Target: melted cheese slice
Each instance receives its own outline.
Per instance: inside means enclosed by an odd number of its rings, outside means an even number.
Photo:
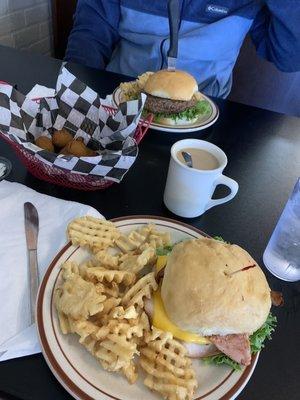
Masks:
[[[180,329],[174,324],[170,321],[167,315],[161,298],[160,289],[153,293],[154,310],[153,317],[153,324],[155,327],[164,331],[172,333],[174,338],[176,338],[186,342],[200,344],[208,344],[211,342],[207,338],[200,336],[196,334],[187,332]]]
[[[165,267],[167,263],[167,259],[168,257],[167,255],[163,255],[161,256],[157,256],[156,267],[156,273],[157,273]]]

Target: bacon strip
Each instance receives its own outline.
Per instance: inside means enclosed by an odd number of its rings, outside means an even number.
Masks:
[[[249,334],[231,334],[222,336],[218,335],[214,335],[209,337],[211,341],[221,352],[225,354],[233,360],[241,364],[246,366],[250,364],[251,360],[251,354],[249,338]]]
[[[271,294],[270,292],[272,304],[275,306],[283,306],[284,304],[284,299],[282,293],[278,291],[275,291],[271,290]]]

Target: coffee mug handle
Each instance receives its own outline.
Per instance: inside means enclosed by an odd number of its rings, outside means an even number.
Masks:
[[[238,191],[239,187],[238,183],[234,180],[226,176],[222,175],[215,181],[215,187],[220,184],[226,185],[226,186],[230,188],[231,192],[230,194],[223,198],[219,199],[212,199],[207,203],[205,211],[213,207],[224,203],[229,201],[234,198]]]

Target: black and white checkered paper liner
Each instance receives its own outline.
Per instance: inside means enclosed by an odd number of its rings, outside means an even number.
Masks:
[[[106,101],[100,98],[98,94],[63,67],[58,77],[55,97],[49,98],[42,98],[39,103],[29,99],[10,85],[0,83],[0,129],[7,137],[23,146],[30,153],[48,165],[58,167],[73,173],[94,175],[118,182],[120,181],[136,159],[138,152],[138,146],[133,136],[137,127],[145,102],[146,96],[142,94],[139,99],[122,103],[114,115],[109,114],[102,105],[107,105]],[[90,157],[80,157],[59,155],[39,148],[32,142],[41,135],[51,137],[55,131],[63,128],[69,130],[75,138],[82,137],[86,145],[97,152],[98,156]]]

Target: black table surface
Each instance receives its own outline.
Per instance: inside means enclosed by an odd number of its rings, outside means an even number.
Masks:
[[[220,110],[220,117],[215,125],[203,131],[190,134],[168,134],[150,130],[141,144],[138,160],[120,184],[115,184],[104,191],[88,192],[66,189],[40,181],[29,174],[6,143],[0,140],[0,155],[9,158],[14,165],[9,180],[22,183],[40,192],[67,200],[78,201],[95,207],[107,218],[137,214],[147,214],[163,216],[185,221],[211,235],[220,235],[227,240],[245,247],[263,267],[271,287],[284,293],[285,307],[273,309],[278,319],[278,326],[273,338],[262,352],[252,378],[238,398],[244,400],[298,400],[300,396],[300,283],[285,283],[272,276],[263,266],[262,255],[280,214],[300,173],[300,119],[295,118],[223,100],[217,100]],[[224,173],[239,182],[239,193],[232,201],[209,210],[202,217],[186,220],[174,216],[164,207],[162,198],[170,155],[170,147],[175,141],[188,137],[200,138],[215,143],[225,151],[229,161]],[[27,400],[64,400],[72,398],[54,378],[41,354],[0,363],[0,397]],[[57,60],[21,52],[0,46],[0,79],[15,85],[25,94],[36,83],[54,88],[61,62]],[[112,92],[119,83],[127,79],[123,76],[71,64],[67,67],[102,96]],[[224,194],[221,188],[218,194]]]

